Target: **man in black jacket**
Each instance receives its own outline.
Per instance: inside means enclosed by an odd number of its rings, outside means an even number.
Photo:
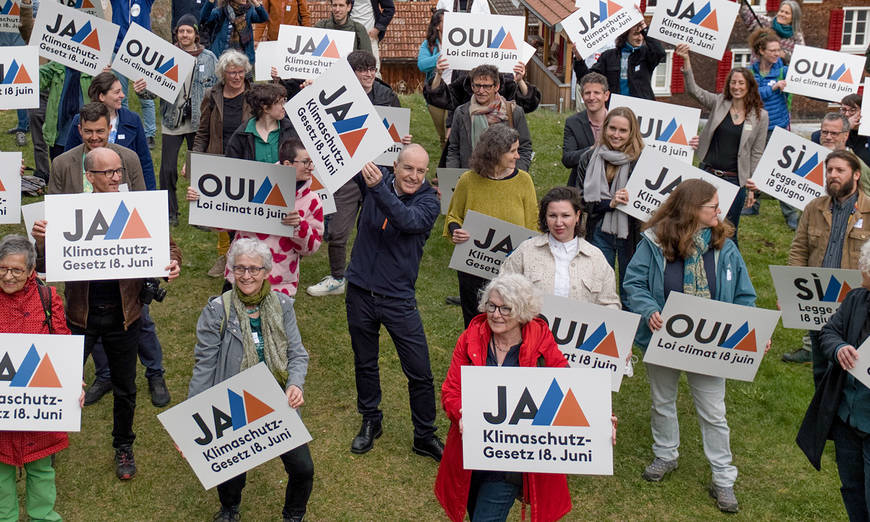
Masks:
[[[567,168],[572,169],[568,181],[568,186],[578,186],[577,180],[577,168],[580,158],[585,151],[594,146],[599,135],[607,112],[607,105],[610,95],[606,79],[601,73],[591,72],[580,78],[580,90],[585,109],[567,118],[563,135],[563,144],[562,163]],[[582,188],[582,180],[578,185]]]

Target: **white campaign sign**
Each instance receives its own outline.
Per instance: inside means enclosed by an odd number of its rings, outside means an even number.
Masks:
[[[45,196],[45,218],[47,222],[45,244],[47,281],[74,281],[128,279],[167,276],[166,267],[170,264],[169,245],[168,204],[166,190],[152,191],[50,195]]]
[[[41,3],[34,24],[30,44],[38,47],[40,56],[84,73],[94,76],[110,64],[119,27],[106,20],[88,14],[82,11],[49,1]]]
[[[820,330],[837,310],[848,292],[852,289],[861,287],[862,277],[859,270],[807,267],[768,265],[782,313],[782,323],[785,328]]]
[[[870,107],[870,78],[865,78],[863,86],[862,103],[861,107]],[[870,136],[870,117],[866,117],[861,119],[858,131],[858,135]]]
[[[401,140],[403,136],[410,134],[410,123],[411,111],[409,108],[377,106],[375,108],[390,136],[391,142],[388,148],[373,161],[377,165],[392,167],[403,147]]]
[[[324,216],[331,214],[336,212],[336,207],[334,197],[332,193],[323,187],[315,172],[312,178],[312,184],[310,188],[319,198],[324,212]]]
[[[189,224],[290,237],[293,233],[293,227],[281,224],[281,220],[295,207],[295,169],[288,166],[223,157],[207,154],[191,153],[191,169],[190,182],[199,194],[199,199],[189,204]]]
[[[17,46],[15,47],[2,47],[4,51],[0,57],[0,110],[9,109],[26,109],[39,107],[39,62],[38,49],[34,46]]]
[[[739,187],[723,179],[664,154],[652,148],[647,147],[643,151],[625,187],[629,194],[629,203],[615,208],[642,221],[646,222],[664,202],[672,191],[683,181],[689,179],[702,179],[716,186],[719,199],[719,206],[724,216],[738,194]]]
[[[440,191],[441,214],[446,215],[448,214],[450,202],[459,179],[463,173],[468,169],[452,168],[438,168],[436,171],[438,182],[438,187]]]
[[[37,202],[21,206],[21,213],[25,225],[28,238],[31,242],[36,242],[32,234],[32,229],[35,221],[44,219],[44,201]]]
[[[520,61],[525,64],[529,64],[528,63],[534,55],[536,51],[536,48],[524,40],[520,46]]]
[[[854,368],[846,371],[865,386],[870,388],[870,336],[857,348],[858,354],[858,359]],[[839,364],[838,362],[834,362],[834,364]]]
[[[314,164],[316,175],[325,188],[334,194],[341,186],[359,172],[364,164],[373,160],[391,145],[392,141],[378,114],[346,60],[341,60],[285,104],[285,109]]]
[[[194,56],[161,38],[154,33],[133,22],[126,33],[112,64],[112,69],[132,80],[146,79],[147,90],[170,103],[174,103],[182,91],[185,80],[191,73],[195,64]]]
[[[20,5],[18,0],[0,0],[0,33],[18,33],[20,24]],[[3,51],[7,51],[5,47]]]
[[[157,417],[178,447],[205,489],[209,489],[276,457],[312,440],[297,412],[288,405],[286,395],[264,363],[260,363],[161,413]]]
[[[701,112],[700,109],[615,94],[611,94],[610,101],[610,109],[622,106],[631,109],[637,117],[639,129],[647,146],[654,148],[665,154],[679,159],[688,164],[692,164],[694,151],[688,144],[691,137],[697,135]]]
[[[759,189],[763,192],[798,209],[803,210],[809,202],[825,194],[825,159],[831,151],[820,145],[807,140],[780,127],[775,127],[768,143],[752,177]]]
[[[611,376],[611,389],[614,393],[619,391],[624,373],[626,358],[631,351],[640,315],[629,312],[552,295],[544,295],[541,314],[550,327],[557,344],[572,368],[601,368],[609,371]]]
[[[279,41],[260,41],[255,50],[255,81],[260,82],[271,81],[271,68],[274,67],[277,69],[282,66],[281,45]]]
[[[501,73],[512,73],[514,68],[521,59],[520,44],[524,41],[525,19],[520,16],[512,16],[446,12],[443,21],[442,56],[446,56],[451,70],[469,70],[479,65],[487,64],[496,66]]]
[[[290,25],[279,26],[277,66],[278,74],[282,79],[294,78],[303,79],[315,79],[324,73],[336,62],[344,59],[348,54],[354,50],[355,35],[352,31],[334,30],[321,28]]]
[[[633,2],[625,0],[577,0],[575,5],[578,9],[560,22],[565,31],[580,55],[584,58],[592,55],[603,46],[631,28],[644,20],[643,15],[634,7]]]
[[[728,0],[665,0],[658,3],[652,18],[648,32],[649,37],[676,45],[683,43],[688,44],[691,50],[717,60],[721,60],[727,47],[729,38],[739,11],[739,4]]]
[[[11,224],[20,223],[21,189],[21,182],[20,169],[22,162],[22,152],[0,152],[0,224]]]
[[[462,227],[470,236],[469,240],[455,246],[448,268],[487,279],[492,279],[499,274],[501,265],[509,254],[521,243],[537,233],[523,227],[516,225],[473,211],[467,211]]]
[[[4,376],[0,383],[0,431],[80,431],[81,411],[79,401],[82,391],[82,380],[81,363],[83,356],[84,336],[0,333],[3,355],[0,364],[0,372]]]
[[[765,347],[775,328],[781,312],[727,303],[698,297],[678,292],[671,292],[661,314],[664,326],[652,334],[643,362],[696,373],[745,381],[753,381],[763,358]]]
[[[104,13],[101,0],[57,0],[62,5],[76,9],[98,18],[104,18]]]
[[[788,69],[785,91],[787,92],[839,103],[844,96],[858,92],[865,60],[863,56],[800,45],[796,45]]]
[[[604,475],[612,475],[611,408],[610,376],[608,371],[579,368],[538,368],[461,366],[461,378],[463,467],[467,469],[501,471]]]

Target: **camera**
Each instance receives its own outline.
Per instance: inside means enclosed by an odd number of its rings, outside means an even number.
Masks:
[[[188,97],[180,109],[182,116],[182,120],[192,120],[192,103],[190,98]]]
[[[144,279],[142,288],[139,295],[139,299],[141,303],[146,305],[151,304],[152,300],[156,300],[158,302],[162,302],[165,298],[167,294],[167,290],[160,287],[160,281],[156,278],[147,278]]]

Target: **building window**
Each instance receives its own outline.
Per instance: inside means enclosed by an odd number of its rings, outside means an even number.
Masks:
[[[666,60],[657,66],[652,76],[651,81],[653,92],[656,96],[671,96],[671,87],[673,63],[673,50],[666,50]]]
[[[646,5],[645,14],[654,12],[655,8],[657,5],[657,0],[646,0]]]
[[[870,8],[844,8],[844,16],[841,51],[846,52],[863,52],[867,49],[869,32],[868,27],[870,24]]]
[[[749,49],[745,48],[735,48],[731,50],[732,54],[732,68],[741,67],[749,68],[751,62],[751,53]]]

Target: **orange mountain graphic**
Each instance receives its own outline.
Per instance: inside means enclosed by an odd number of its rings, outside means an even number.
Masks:
[[[561,406],[557,414],[552,423],[553,426],[577,426],[588,427],[589,423],[585,415],[580,407],[572,390],[569,389]]]
[[[287,206],[287,205],[279,187],[276,184],[272,189],[267,197],[264,202],[265,204],[279,206]]]
[[[755,329],[753,328],[734,348],[737,350],[756,352],[757,350],[756,342]]]
[[[249,423],[254,421],[274,411],[271,407],[246,391],[243,391],[243,395],[245,407],[245,412]]]
[[[151,237],[137,209],[134,209],[129,218],[120,238],[123,239],[142,239]]]
[[[167,71],[164,75],[175,82],[178,82],[178,66],[176,65],[175,64],[172,68]]]
[[[28,387],[60,388],[61,384],[48,354],[46,354],[43,358],[33,375],[29,384]]]
[[[344,133],[339,135],[345,147],[350,155],[354,155],[364,136],[368,129],[366,128],[362,128],[356,130]]]
[[[716,12],[714,9],[704,20],[699,23],[700,26],[707,28],[713,31],[718,31],[718,25]]]
[[[336,47],[335,43],[333,39],[328,46],[321,56],[330,58],[334,58],[338,59],[340,56],[337,50],[337,45]]]

